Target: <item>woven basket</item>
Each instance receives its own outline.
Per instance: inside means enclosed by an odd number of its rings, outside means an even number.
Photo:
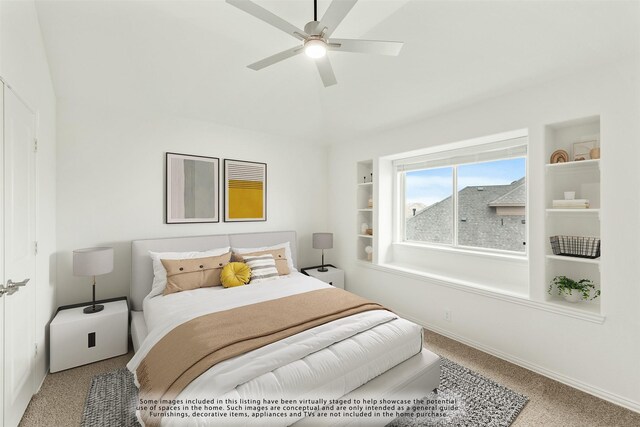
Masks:
[[[554,255],[567,256],[592,259],[600,258],[601,239],[594,237],[572,236],[566,236],[558,235],[556,236],[551,236],[550,241],[552,249]]]

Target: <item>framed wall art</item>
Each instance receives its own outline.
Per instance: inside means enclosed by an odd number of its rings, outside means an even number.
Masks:
[[[266,163],[253,162],[228,159],[224,159],[224,222],[237,222],[266,221],[267,185],[267,167]]]
[[[573,160],[575,161],[588,160],[592,159],[591,154],[591,150],[598,147],[599,140],[593,139],[595,140],[583,141],[577,142],[573,144]]]
[[[166,224],[219,222],[219,158],[166,152],[166,217]]]

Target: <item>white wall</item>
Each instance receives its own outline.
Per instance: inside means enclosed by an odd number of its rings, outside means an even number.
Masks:
[[[55,211],[56,193],[55,179],[56,173],[55,155],[56,145],[56,100],[39,26],[34,1],[0,1],[0,76],[36,113],[36,133],[39,143],[39,151],[37,157],[37,189],[38,195],[37,218],[37,236],[39,244],[39,253],[36,259],[36,280],[32,285],[36,285],[36,342],[40,351],[36,358],[36,379],[39,385],[48,371],[48,325],[55,307],[55,261],[56,239],[55,229],[56,217]]]
[[[329,222],[337,236],[336,263],[346,269],[347,289],[377,300],[435,330],[623,405],[640,411],[640,295],[640,247],[638,243],[640,210],[638,162],[640,151],[640,63],[636,59],[593,70],[499,97],[469,107],[427,119],[405,127],[369,136],[353,144],[333,144],[329,153],[331,207]],[[602,232],[606,254],[602,260],[602,312],[607,317],[603,325],[440,285],[436,283],[378,270],[356,262],[355,189],[357,161],[415,149],[519,129],[528,128],[530,137],[529,161],[530,195],[529,241],[531,254],[530,280],[532,296],[543,299],[545,290],[544,259],[546,240],[544,228],[544,163],[548,161],[544,148],[544,125],[600,114],[602,138]],[[452,322],[444,321],[444,309],[452,310]]]
[[[115,247],[115,272],[97,278],[97,299],[128,295],[130,279],[130,242],[135,239],[262,231],[293,230],[298,232],[299,266],[317,265],[320,259],[319,251],[311,249],[311,233],[325,230],[327,216],[326,169],[327,147],[313,147],[306,142],[186,119],[153,116],[121,110],[115,111],[89,105],[60,101],[58,105],[58,283],[57,302],[61,305],[91,300],[90,278],[74,277],[72,273],[71,251],[78,248],[107,245]],[[207,156],[264,162],[268,163],[267,222],[198,224],[164,224],[164,164],[166,151]]]

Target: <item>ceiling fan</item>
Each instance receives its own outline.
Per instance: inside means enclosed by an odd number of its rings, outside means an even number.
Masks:
[[[317,18],[317,0],[314,0],[314,19],[304,26],[304,31],[249,0],[226,0],[226,2],[283,31],[302,41],[302,45],[288,49],[249,65],[248,69],[259,70],[304,52],[308,56],[315,60],[321,78],[325,87],[338,84],[331,65],[326,51],[335,51],[376,54],[398,56],[404,42],[329,38],[358,0],[333,0],[320,22]]]

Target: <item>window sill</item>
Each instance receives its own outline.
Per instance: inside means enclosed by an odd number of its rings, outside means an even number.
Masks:
[[[528,262],[528,257],[525,253],[521,255],[513,253],[474,250],[467,248],[445,246],[421,243],[405,242],[392,242],[394,246],[415,248],[420,249],[433,250],[460,254],[474,256],[512,261],[516,263],[527,264]]]
[[[563,305],[559,302],[544,302],[531,300],[528,295],[506,291],[448,277],[430,274],[426,272],[397,264],[374,264],[370,262],[360,261],[358,265],[368,268],[392,274],[401,275],[416,280],[427,281],[438,286],[442,286],[488,297],[532,308],[598,324],[603,324],[606,318],[605,316],[591,311],[587,308],[584,310]]]

